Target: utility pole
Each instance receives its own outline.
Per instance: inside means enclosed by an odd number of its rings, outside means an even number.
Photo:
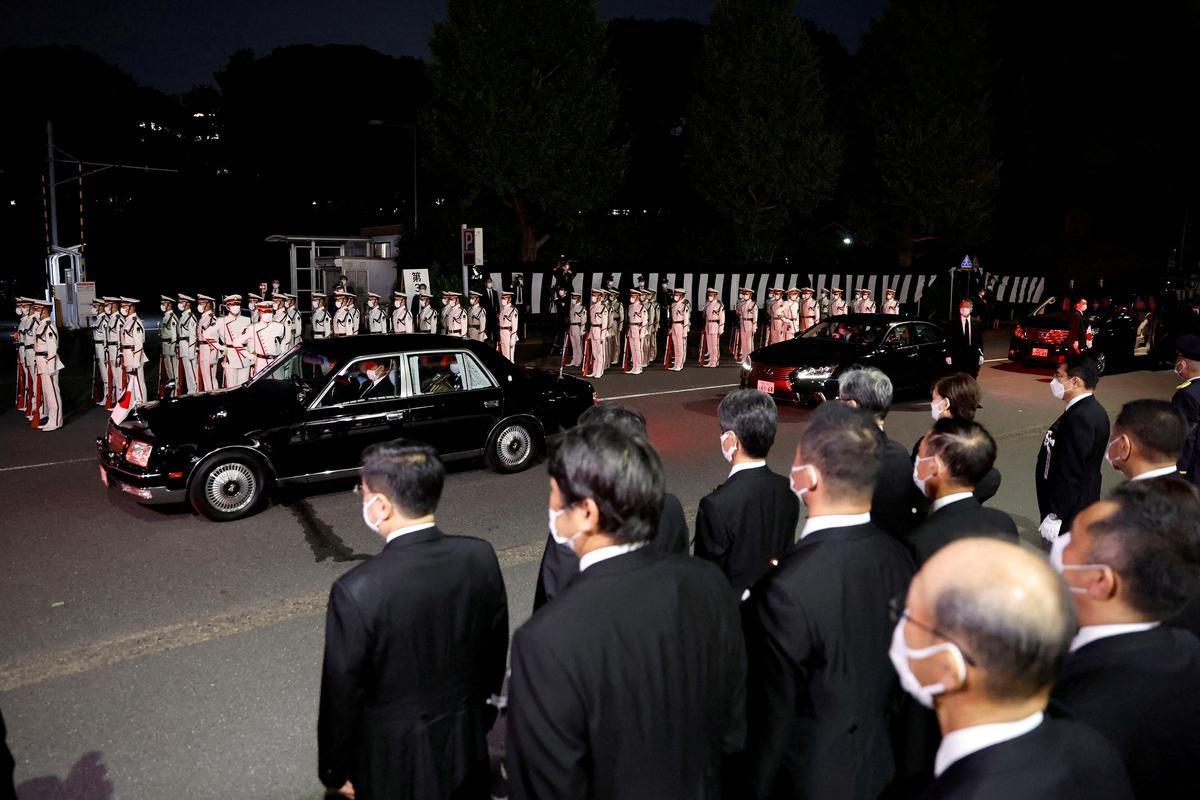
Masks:
[[[54,278],[51,265],[58,248],[56,184],[55,159],[52,122],[48,119],[46,124],[47,134],[47,142],[48,182],[47,187],[49,210],[49,237],[50,251],[47,255],[45,271],[46,279],[46,285],[44,299],[50,300]]]

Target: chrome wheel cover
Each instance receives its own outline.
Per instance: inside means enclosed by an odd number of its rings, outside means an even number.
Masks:
[[[522,425],[511,425],[503,430],[497,437],[495,448],[498,459],[505,468],[513,468],[521,465],[528,459],[532,449],[533,443],[531,435]]]
[[[257,482],[253,471],[246,465],[234,462],[219,465],[210,472],[205,483],[205,499],[215,511],[227,514],[242,511],[252,503],[257,492]]]

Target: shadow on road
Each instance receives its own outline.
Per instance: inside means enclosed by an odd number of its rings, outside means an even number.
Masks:
[[[342,562],[364,560],[370,557],[368,553],[356,553],[335,533],[329,524],[320,519],[307,499],[300,499],[285,505],[298,520],[304,532],[305,539],[313,553],[317,563],[330,559],[336,562]]]
[[[113,797],[114,786],[107,776],[107,769],[103,762],[103,753],[92,751],[84,754],[74,765],[65,779],[61,779],[55,776],[47,776],[36,778],[24,782],[16,788],[18,800],[107,800]]]

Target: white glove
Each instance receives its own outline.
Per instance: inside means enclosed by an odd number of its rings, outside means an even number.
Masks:
[[[1062,522],[1055,514],[1051,513],[1044,518],[1039,527],[1039,532],[1043,539],[1052,543],[1058,539],[1060,533]]]
[[[984,356],[980,353],[979,360],[979,364],[981,365],[983,364],[985,360]]]

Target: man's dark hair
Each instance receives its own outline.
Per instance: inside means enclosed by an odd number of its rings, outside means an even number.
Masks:
[[[974,419],[981,397],[980,389],[977,381],[968,374],[960,372],[945,376],[935,381],[932,388],[939,396],[949,401],[949,412],[952,417],[970,421]]]
[[[976,422],[952,418],[942,418],[935,422],[931,430],[924,438],[929,456],[937,455],[944,464],[955,481],[975,486],[985,477],[994,465],[997,450],[995,440],[985,428]]]
[[[718,419],[721,432],[732,431],[737,437],[747,456],[758,459],[766,458],[774,442],[777,430],[778,410],[774,401],[765,393],[752,389],[738,389],[726,395],[718,406]]]
[[[1100,376],[1096,361],[1088,352],[1068,355],[1064,363],[1067,376],[1071,378],[1079,378],[1083,383],[1085,388],[1089,390],[1093,389],[1097,386]]]
[[[1127,482],[1113,491],[1106,499],[1117,505],[1117,510],[1107,518],[1092,523],[1088,529],[1092,544],[1089,563],[1108,564],[1123,580],[1126,602],[1141,613],[1159,621],[1180,611],[1188,600],[1200,593],[1200,488],[1174,476],[1153,479]]]
[[[871,413],[881,420],[886,419],[893,398],[894,388],[891,379],[876,367],[853,366],[838,377],[838,398],[843,401],[854,401],[860,409]]]
[[[591,405],[581,413],[578,419],[578,425],[598,425],[614,427],[631,436],[646,436],[646,421],[644,415],[639,411],[628,406],[610,402],[605,402]]]
[[[832,498],[871,496],[880,466],[882,446],[882,436],[873,416],[867,412],[851,408],[845,404],[826,402],[817,407],[810,420],[810,424],[800,438],[800,456],[803,462],[815,466]]]
[[[1187,425],[1184,418],[1169,401],[1153,399],[1142,399],[1129,402],[1123,405],[1113,427],[1129,436],[1146,456],[1161,461],[1178,461],[1182,453],[1183,443],[1187,433]]]
[[[553,451],[548,462],[548,473],[555,481],[566,505],[571,506],[590,498],[596,503],[600,514],[599,529],[621,545],[647,541],[654,536],[662,509],[665,485],[661,460],[643,436],[629,434],[618,425],[584,424],[567,432]]]
[[[362,456],[361,477],[367,488],[384,496],[410,518],[421,517],[435,512],[443,490],[445,469],[435,449],[426,444],[404,439],[374,444],[365,449]]]

